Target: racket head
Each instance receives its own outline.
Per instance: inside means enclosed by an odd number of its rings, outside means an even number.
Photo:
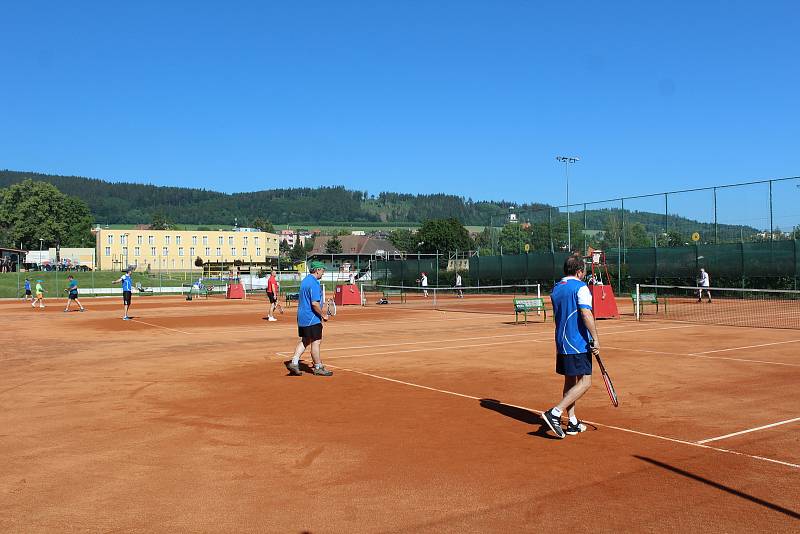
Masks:
[[[331,299],[327,301],[327,314],[330,316],[336,316],[337,311],[335,302]]]

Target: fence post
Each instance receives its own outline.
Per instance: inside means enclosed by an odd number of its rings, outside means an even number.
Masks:
[[[713,189],[713,197],[714,219],[714,224],[715,244],[719,244],[718,229],[717,203],[717,189],[715,186]]]
[[[640,284],[637,283],[636,286],[635,312],[635,317],[638,322],[640,319]]]

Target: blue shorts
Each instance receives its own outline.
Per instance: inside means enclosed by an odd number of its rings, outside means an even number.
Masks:
[[[567,354],[569,355],[559,354],[556,355],[556,372],[561,375],[572,376],[592,375],[592,358],[590,353],[580,353],[578,354]]]

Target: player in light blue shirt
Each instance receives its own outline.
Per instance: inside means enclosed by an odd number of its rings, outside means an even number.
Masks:
[[[120,278],[112,282],[113,284],[120,283],[122,284],[123,297],[124,313],[123,320],[128,320],[132,319],[128,316],[128,312],[132,297],[132,279],[131,275],[132,271],[129,267]]]
[[[322,312],[322,289],[319,281],[323,276],[325,271],[324,264],[318,260],[310,263],[310,274],[303,279],[299,288],[297,317],[299,341],[291,362],[285,362],[290,375],[297,376],[303,375],[299,365],[300,358],[307,347],[311,345],[311,354],[314,363],[313,374],[320,376],[330,376],[334,373],[326,369],[321,361],[320,348],[322,337],[323,322],[328,321],[329,317],[327,313]]]
[[[575,404],[591,387],[592,363],[592,354],[599,351],[599,341],[592,310],[592,297],[587,285],[582,281],[585,275],[585,268],[583,260],[579,255],[572,255],[566,259],[563,270],[565,275],[556,285],[551,294],[555,324],[556,372],[564,376],[563,398],[559,404],[542,414],[543,420],[559,438],[580,433],[586,430],[586,426],[575,416]],[[561,425],[561,416],[564,410],[568,411],[569,423],[565,432]]]

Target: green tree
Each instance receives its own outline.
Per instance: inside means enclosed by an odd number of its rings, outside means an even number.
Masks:
[[[63,247],[85,247],[95,245],[91,232],[92,218],[88,207],[83,201],[63,194],[54,186],[48,183],[25,180],[0,191],[0,234],[8,246],[22,244],[22,248],[35,249],[39,247],[41,238],[45,247],[58,244]]]
[[[306,251],[305,247],[299,237],[300,236],[295,236],[295,244],[290,251],[289,254],[290,259],[296,262],[304,260],[306,257]]]
[[[418,243],[422,243],[419,247],[419,252],[429,253],[455,251],[457,250],[464,251],[470,250],[475,246],[467,230],[457,218],[448,218],[446,219],[430,219],[424,222],[422,226],[417,233]]]
[[[520,254],[525,252],[524,248],[525,244],[530,244],[530,232],[517,223],[508,223],[502,229],[499,238],[499,244],[504,254]]]
[[[644,225],[640,223],[634,223],[626,227],[626,246],[630,248],[634,248],[653,247],[653,240],[648,234]]]
[[[412,252],[416,251],[418,241],[416,233],[408,229],[400,228],[389,233],[389,239],[394,246],[401,251],[408,252]]]
[[[156,211],[158,212],[153,213],[150,225],[150,228],[154,230],[166,230],[170,228],[171,224],[167,217],[165,213],[161,211]]]
[[[264,232],[275,233],[273,224],[266,219],[258,215],[253,221],[253,227],[257,228]]]
[[[337,235],[333,235],[328,240],[325,245],[325,252],[328,254],[341,254],[343,251],[343,249],[341,241]]]
[[[286,240],[281,240],[279,244],[279,254],[284,257],[288,255],[291,250],[291,248],[287,242]]]

